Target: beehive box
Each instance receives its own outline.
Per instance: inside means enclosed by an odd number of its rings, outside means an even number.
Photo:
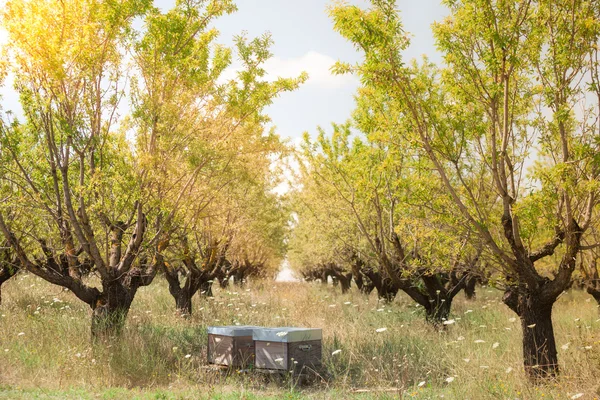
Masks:
[[[322,349],[322,329],[302,328],[280,327],[282,328],[263,328],[254,330],[253,335],[255,350],[255,366],[262,369],[283,370],[294,370],[298,371],[305,367],[317,367],[321,365]]]
[[[234,367],[243,367],[249,365],[254,361],[254,344],[252,335],[254,330],[258,328],[254,326],[213,326],[208,328],[208,344],[207,357],[209,363]]]

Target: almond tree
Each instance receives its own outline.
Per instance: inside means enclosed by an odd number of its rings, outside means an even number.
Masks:
[[[303,157],[310,166],[310,171],[323,193],[327,193],[327,198],[336,198],[338,210],[328,209],[329,215],[321,217],[330,224],[339,215],[356,226],[364,245],[362,251],[378,269],[379,276],[368,270],[363,271],[386,300],[391,301],[400,290],[404,292],[425,309],[427,320],[435,324],[440,324],[449,316],[452,300],[464,287],[467,275],[461,260],[466,254],[467,242],[455,228],[451,229],[440,216],[429,212],[426,207],[433,209],[442,207],[445,197],[425,172],[427,167],[418,156],[403,154],[401,148],[385,140],[389,132],[384,129],[368,132],[365,143],[357,136],[350,145],[350,125],[336,126],[331,139],[326,138],[322,131],[314,145],[307,139]]]
[[[369,10],[341,4],[331,10],[336,30],[366,53],[364,63],[354,66],[339,64],[338,72],[354,72],[360,75],[364,85],[396,102],[397,113],[393,117],[405,128],[398,137],[423,151],[430,159],[455,208],[477,233],[503,269],[507,286],[504,301],[521,319],[523,335],[523,355],[526,372],[532,380],[557,375],[558,363],[551,314],[553,305],[562,292],[569,287],[582,237],[590,226],[598,198],[598,170],[589,166],[596,163],[597,141],[590,127],[596,116],[590,109],[580,115],[574,109],[586,91],[585,80],[589,70],[587,56],[598,41],[598,21],[594,3],[581,1],[542,1],[516,0],[497,2],[485,0],[446,1],[452,16],[434,26],[434,33],[445,60],[445,68],[440,71],[429,62],[407,64],[401,55],[409,44],[393,0],[374,0]],[[473,186],[462,177],[474,168],[485,171],[489,189],[501,207],[486,208],[473,192]],[[544,259],[556,253],[562,258],[549,274]]]
[[[164,267],[164,254],[172,243],[176,217],[197,182],[221,170],[216,164],[228,161],[214,156],[214,141],[243,149],[263,132],[252,128],[266,119],[259,111],[279,92],[294,88],[298,81],[281,79],[274,82],[259,82],[255,61],[267,57],[268,37],[247,45],[245,56],[254,62],[237,79],[221,85],[217,81],[221,72],[231,64],[230,50],[211,44],[217,33],[207,26],[216,17],[236,10],[229,0],[177,2],[174,9],[164,14],[152,7],[150,1],[52,1],[36,0],[31,2],[9,1],[2,21],[9,34],[10,63],[26,119],[24,123],[5,118],[1,133],[2,148],[7,150],[9,162],[2,165],[2,193],[6,200],[0,209],[0,230],[23,268],[50,282],[67,288],[92,308],[92,335],[109,337],[120,332],[138,288],[150,284],[159,268]],[[81,271],[91,269],[100,277],[101,288],[81,278]],[[144,19],[144,29],[137,33],[132,26],[134,18]],[[121,116],[126,100],[130,101],[131,116]],[[7,217],[11,213],[18,216],[17,220]],[[264,135],[268,141],[275,135]]]
[[[21,267],[52,283],[65,287],[93,309],[92,332],[94,336],[117,333],[121,328],[137,289],[151,282],[161,257],[139,259],[148,223],[144,210],[144,205],[135,189],[136,177],[131,172],[130,155],[125,137],[114,132],[118,102],[122,88],[122,50],[130,34],[132,20],[148,10],[148,3],[135,1],[112,3],[91,0],[82,2],[35,1],[29,2],[8,2],[4,16],[4,24],[10,36],[11,64],[26,120],[26,124],[4,124],[2,135],[12,159],[10,172],[23,202],[9,204],[17,210],[37,210],[43,214],[39,221],[50,226],[36,229],[34,242],[12,229],[26,224],[5,220],[6,209],[0,211],[0,229],[17,257]],[[90,263],[101,278],[102,287],[91,286],[82,280],[80,269]],[[30,218],[27,212],[21,212],[21,218]]]
[[[273,55],[268,51],[273,39],[267,34],[251,40],[242,35],[235,38],[235,53],[242,63],[234,79],[225,80],[223,71],[230,66],[233,50],[213,43],[219,33],[210,27],[212,20],[220,15],[234,11],[235,7],[231,1],[211,1],[203,9],[192,2],[182,2],[166,14],[153,10],[147,17],[147,33],[135,44],[134,58],[139,74],[135,76],[132,94],[138,152],[144,155],[140,160],[143,189],[157,209],[161,228],[155,232],[153,237],[169,244],[169,261],[164,264],[165,275],[178,312],[188,317],[192,311],[192,297],[199,290],[209,294],[213,279],[219,278],[224,285],[233,271],[227,254],[231,246],[232,235],[219,236],[204,222],[215,219],[214,214],[236,214],[238,206],[230,201],[233,197],[242,203],[263,200],[247,195],[249,186],[259,191],[270,190],[264,184],[269,178],[270,157],[282,151],[283,147],[276,133],[265,131],[270,118],[263,112],[281,92],[295,90],[306,78],[305,73],[297,78],[279,78],[273,81],[267,79],[264,63]],[[235,270],[239,276],[244,269],[237,266]]]

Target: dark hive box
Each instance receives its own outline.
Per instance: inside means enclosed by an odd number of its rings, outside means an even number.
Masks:
[[[300,371],[304,366],[313,368],[321,365],[322,349],[322,329],[281,327],[282,328],[262,328],[254,330],[253,335],[256,356],[255,365],[257,368],[279,370],[292,370]]]
[[[253,326],[214,326],[208,328],[208,363],[237,367],[244,367],[254,362],[254,344],[252,336],[254,330],[258,328]]]

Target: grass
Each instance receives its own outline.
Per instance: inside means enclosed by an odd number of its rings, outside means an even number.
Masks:
[[[90,309],[71,294],[24,273],[3,286],[3,303],[0,307],[0,399],[39,398],[115,399],[128,398],[151,399],[265,399],[409,398],[490,399],[568,399],[583,392],[581,399],[600,398],[600,323],[597,304],[582,291],[562,295],[553,311],[562,374],[558,379],[540,387],[528,384],[522,372],[519,321],[500,301],[501,292],[480,287],[476,301],[466,301],[461,295],[454,301],[452,318],[457,322],[441,332],[424,323],[423,311],[402,294],[390,306],[379,302],[375,295],[367,298],[355,291],[342,296],[339,290],[317,284],[255,282],[244,288],[216,289],[213,299],[194,298],[194,316],[185,321],[174,314],[174,303],[163,280],[158,278],[152,286],[141,289],[133,304],[122,340],[109,346],[92,348],[89,337]],[[323,328],[324,361],[330,379],[301,387],[293,378],[267,379],[263,374],[220,373],[206,368],[206,326],[236,323],[270,326],[302,326]]]

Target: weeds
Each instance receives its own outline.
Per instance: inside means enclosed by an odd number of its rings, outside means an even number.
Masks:
[[[599,398],[597,377],[600,373],[600,322],[596,302],[583,300],[587,295],[579,291],[562,296],[553,312],[562,373],[559,378],[544,386],[529,386],[522,372],[520,323],[500,301],[501,293],[490,289],[480,290],[477,301],[456,300],[451,317],[454,322],[441,329],[426,324],[421,311],[408,297],[399,297],[393,304],[385,305],[372,296],[367,298],[353,290],[347,296],[320,285],[259,282],[243,288],[215,289],[215,298],[197,299],[193,317],[187,320],[177,316],[165,283],[159,279],[151,286],[141,290],[132,307],[121,342],[112,346],[91,345],[89,328],[91,311],[73,300],[70,293],[59,290],[30,275],[23,274],[4,285],[4,303],[0,307],[0,398],[28,398],[41,391],[49,398],[97,398],[268,398],[397,398],[400,393],[405,398],[500,399],[567,399],[582,393],[581,399]],[[323,362],[327,375],[308,386],[300,385],[296,378],[267,379],[259,373],[216,372],[206,366],[206,325],[237,324],[271,326],[302,326],[323,328]]]

